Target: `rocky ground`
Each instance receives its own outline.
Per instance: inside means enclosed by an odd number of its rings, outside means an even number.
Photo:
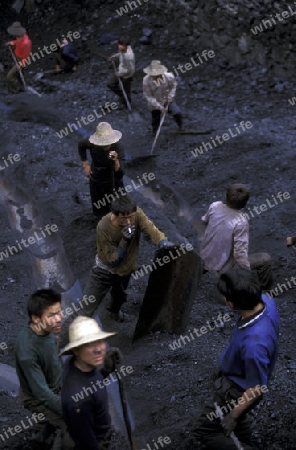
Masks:
[[[253,413],[254,435],[254,449],[295,450],[295,340],[294,321],[296,317],[295,292],[287,283],[295,274],[295,255],[285,247],[284,236],[295,234],[296,218],[294,213],[295,189],[295,126],[293,118],[294,108],[288,101],[294,96],[295,84],[284,62],[271,59],[293,43],[291,36],[275,27],[261,38],[268,57],[266,61],[244,56],[233,36],[241,33],[240,22],[246,34],[254,22],[247,14],[231,17],[220,14],[221,26],[232,30],[229,43],[236,48],[226,54],[213,39],[212,20],[219,15],[218,7],[230,11],[238,2],[208,2],[206,8],[201,1],[195,16],[179,4],[158,1],[145,4],[120,16],[115,11],[124,4],[111,1],[95,5],[90,1],[69,3],[44,1],[33,14],[22,13],[18,17],[9,7],[4,7],[1,41],[7,40],[5,29],[15,20],[20,19],[34,41],[34,51],[52,43],[64,33],[78,31],[82,37],[75,42],[82,61],[76,74],[51,76],[34,82],[35,74],[52,67],[51,55],[32,63],[26,76],[28,83],[42,94],[42,99],[29,93],[13,97],[6,94],[4,74],[0,82],[0,121],[2,144],[0,161],[4,161],[8,152],[20,154],[21,160],[5,168],[0,175],[10,179],[30,193],[42,213],[45,223],[56,224],[62,237],[69,262],[75,278],[84,286],[95,252],[95,223],[91,215],[87,180],[83,176],[77,151],[77,141],[82,137],[75,131],[62,139],[56,134],[70,123],[117,99],[105,89],[106,78],[112,70],[99,54],[107,55],[116,49],[110,44],[98,46],[99,38],[107,33],[119,34],[124,30],[132,35],[138,68],[133,87],[133,104],[144,120],[140,123],[128,122],[124,111],[115,110],[106,117],[113,127],[123,132],[123,143],[128,154],[135,156],[149,154],[153,138],[148,130],[149,116],[142,94],[142,69],[153,59],[160,59],[171,69],[187,62],[198,52],[214,49],[215,57],[179,76],[178,101],[184,113],[186,129],[213,130],[211,134],[180,136],[172,119],[168,118],[157,145],[155,158],[126,168],[126,175],[134,181],[145,172],[156,174],[156,183],[173,188],[197,215],[202,215],[212,201],[224,199],[225,188],[231,183],[242,182],[250,187],[252,195],[245,212],[268,202],[273,206],[250,218],[250,252],[267,251],[272,255],[274,274],[274,288],[285,282],[287,289],[276,298],[281,318],[280,355],[268,392],[260,408]],[[125,355],[125,363],[135,369],[126,380],[129,399],[136,425],[136,437],[142,449],[162,435],[171,438],[170,449],[189,450],[197,448],[190,436],[190,430],[212,389],[211,374],[216,366],[219,354],[228,341],[236,317],[231,313],[232,321],[175,350],[169,346],[179,336],[157,333],[132,343],[134,324],[117,324],[119,334],[114,340]],[[0,261],[0,275],[2,291],[0,302],[0,341],[6,343],[8,348],[0,351],[0,362],[14,366],[13,352],[15,340],[26,317],[25,306],[27,298],[36,288],[25,251]],[[174,240],[177,234],[185,237],[198,252],[197,232],[184,218],[180,217],[170,195],[164,193],[165,208],[159,209],[138,192],[134,195],[149,217]],[[226,310],[218,301],[213,281],[205,276],[197,293],[187,330],[200,327]],[[3,427],[14,426],[27,415],[17,398],[0,391],[0,420]],[[148,276],[130,283],[127,312],[138,315],[148,280]],[[196,156],[191,153],[242,122],[251,122],[252,128]],[[5,209],[1,206],[1,251],[14,244],[18,236],[11,230]],[[1,443],[3,449],[37,449],[28,431]],[[272,14],[271,6],[248,2],[248,7],[260,20]],[[138,265],[148,264],[154,253],[154,247],[144,239]],[[0,56],[5,72],[11,64],[9,55],[2,48]],[[274,199],[279,192],[288,193],[287,198],[275,205]],[[200,37],[190,28],[195,17]],[[94,130],[95,122],[85,126],[87,133]],[[114,324],[106,322],[106,329],[114,328]],[[289,61],[293,61],[292,49]]]

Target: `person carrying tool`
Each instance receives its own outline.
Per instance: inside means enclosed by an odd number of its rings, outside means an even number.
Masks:
[[[95,320],[81,315],[73,321],[69,328],[69,343],[60,355],[73,355],[64,365],[61,398],[63,416],[68,428],[69,433],[76,445],[75,450],[107,450],[111,437],[112,432],[108,404],[106,385],[111,383],[109,375],[116,370],[116,365],[122,363],[122,356],[118,348],[111,348],[106,352],[106,340],[115,334],[102,331]]]
[[[59,338],[59,347],[62,348],[68,343],[68,329],[71,322],[76,316],[81,315],[92,317],[104,298],[111,288],[111,305],[106,308],[111,314],[111,319],[115,320],[119,322],[130,321],[132,317],[121,311],[121,307],[127,299],[127,289],[131,274],[136,269],[137,257],[139,251],[140,239],[142,233],[148,236],[154,244],[160,247],[171,247],[173,245],[166,237],[147,217],[130,196],[124,195],[114,200],[111,205],[111,212],[102,218],[97,227],[96,234],[97,252],[94,265],[91,271],[85,288],[83,294],[85,298],[95,298],[95,301],[89,302],[78,311],[67,318],[64,323]]]
[[[68,43],[67,39],[63,38],[61,44],[53,54],[55,63],[55,71],[58,72],[64,71],[62,72],[67,73],[75,72],[77,69],[77,65],[79,61],[76,50],[72,43]]]
[[[220,370],[214,383],[215,391],[213,402],[207,403],[202,413],[194,426],[193,433],[196,439],[208,448],[220,450],[233,450],[237,448],[229,436],[234,430],[235,436],[240,440],[244,450],[251,450],[250,441],[251,433],[246,414],[258,404],[267,390],[267,386],[275,366],[278,355],[279,319],[276,303],[273,299],[262,293],[258,278],[255,272],[240,269],[228,271],[221,275],[217,285],[220,292],[224,297],[225,303],[233,310],[238,311],[240,315],[230,342],[220,356]],[[224,416],[221,423],[213,405],[215,401],[220,407]]]
[[[110,124],[106,122],[100,122],[97,127],[95,133],[88,138],[80,141],[78,144],[78,149],[85,175],[89,179],[90,193],[92,204],[92,212],[99,219],[110,212],[110,204],[115,198],[116,191],[120,188],[124,188],[123,181],[123,165],[125,157],[123,147],[118,143],[122,136],[121,132],[117,130],[113,130]],[[87,159],[87,150],[89,150],[92,160],[91,166]]]
[[[266,253],[256,253],[248,255],[249,239],[249,224],[247,219],[240,210],[246,206],[250,196],[250,191],[245,185],[237,183],[228,187],[226,191],[226,204],[220,201],[215,202],[210,205],[207,212],[201,219],[206,228],[201,244],[200,255],[204,263],[204,269],[218,276],[230,269],[241,268],[249,270],[253,269],[257,271],[262,288],[268,288],[272,281],[272,268],[270,255]]]
[[[130,45],[130,38],[127,36],[121,36],[118,40],[118,47],[119,53],[113,55],[107,60],[111,60],[115,58],[119,57],[119,65],[118,69],[109,79],[107,83],[107,87],[119,96],[120,101],[122,106],[127,108],[127,104],[122,91],[120,87],[118,77],[121,80],[129,102],[131,105],[131,85],[134,73],[135,73],[135,57],[132,49]]]
[[[5,43],[5,45],[10,45],[15,47],[14,52],[17,59],[17,63],[11,68],[6,77],[8,88],[8,93],[15,94],[24,91],[24,85],[21,78],[20,73],[26,66],[28,62],[28,58],[31,52],[32,43],[27,34],[25,29],[21,26],[20,22],[15,22],[6,30],[9,34],[15,37],[15,40],[10,41]],[[20,86],[18,90],[15,83],[17,77]]]
[[[25,408],[35,413],[40,413],[44,415],[44,423],[48,423],[53,432],[57,428],[59,432],[51,450],[60,450],[63,443],[63,449],[70,449],[74,448],[74,444],[71,439],[66,430],[66,426],[62,417],[62,408],[59,394],[61,385],[61,377],[62,373],[60,361],[57,354],[57,348],[54,335],[60,332],[62,319],[61,302],[61,295],[53,290],[49,289],[43,289],[35,292],[29,299],[27,304],[27,308],[29,319],[28,323],[23,327],[17,339],[15,350],[16,366],[16,370],[20,383],[20,399]]]
[[[172,114],[181,132],[183,123],[180,109],[174,100],[176,94],[177,82],[175,77],[172,73],[168,72],[166,67],[156,60],[153,60],[148,67],[142,70],[147,74],[143,79],[143,93],[148,102],[148,107],[151,112],[152,120],[151,124],[154,136],[155,135],[160,124],[161,115],[165,113],[167,106],[168,108],[168,112]]]

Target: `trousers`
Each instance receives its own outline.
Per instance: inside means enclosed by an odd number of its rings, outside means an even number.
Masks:
[[[50,410],[46,407],[36,398],[24,393],[20,388],[19,395],[20,400],[25,408],[34,413],[42,413],[46,419],[41,423],[47,423],[52,426],[53,430],[58,429],[60,433],[57,436],[55,440],[53,445],[52,450],[69,450],[74,449],[75,445],[68,433],[66,425],[62,417]]]
[[[168,111],[169,114],[172,114],[174,119],[180,128],[182,125],[182,117],[180,109],[176,102],[172,102],[169,106]],[[154,133],[156,132],[160,124],[161,116],[161,111],[157,109],[151,111],[151,123]]]
[[[118,95],[121,101],[127,106],[125,100],[124,95],[119,85],[118,77],[114,75],[112,75],[109,79],[107,83],[107,87],[111,90],[117,95]],[[126,78],[124,78],[120,77],[121,80],[129,101],[130,104],[131,102],[131,84],[133,79],[132,77]]]
[[[8,93],[15,94],[21,91],[24,91],[24,86],[20,76],[19,70],[15,64],[10,70],[7,75],[6,77],[8,89]],[[17,88],[16,84],[16,80],[17,80],[19,84],[19,88]]]
[[[219,376],[215,382],[215,391],[213,401],[206,404],[202,413],[198,419],[193,429],[193,435],[199,442],[205,445],[207,450],[236,450],[236,447],[231,438],[224,434],[220,421],[215,412],[214,403],[216,401],[222,410],[224,416],[231,411],[231,400],[237,401],[245,391],[225,376]],[[251,436],[251,431],[248,419],[245,415],[238,422],[234,432],[245,450],[255,450],[249,444]]]
[[[93,317],[97,309],[110,289],[111,291],[111,306],[107,309],[111,312],[117,314],[120,310],[122,305],[127,299],[127,293],[126,291],[131,275],[125,276],[121,276],[102,269],[96,265],[94,265],[90,273],[87,283],[83,292],[83,295],[86,300],[82,307],[66,318],[63,324],[59,337],[59,348],[62,348],[69,343],[68,329],[72,321],[77,317],[81,315],[89,317]],[[91,301],[87,301],[91,296],[93,296]],[[94,297],[96,301],[92,301]]]

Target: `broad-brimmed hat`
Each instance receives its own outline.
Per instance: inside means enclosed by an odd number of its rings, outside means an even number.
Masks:
[[[72,354],[72,350],[82,345],[100,340],[104,340],[116,334],[114,333],[104,332],[99,326],[96,320],[83,316],[79,316],[70,324],[69,329],[69,343],[59,355],[63,355]]]
[[[168,70],[165,66],[161,64],[161,62],[157,60],[152,60],[154,61],[151,61],[150,65],[143,69],[144,72],[151,76],[156,76],[164,74]]]
[[[8,29],[7,27],[7,31],[10,35],[17,36],[23,36],[25,33],[26,35],[26,29],[21,26],[20,22],[14,22]]]
[[[105,122],[100,122],[96,128],[96,132],[92,135],[89,138],[89,142],[99,146],[103,146],[112,144],[118,142],[122,136],[121,132],[117,130],[113,130],[112,126],[109,123]]]

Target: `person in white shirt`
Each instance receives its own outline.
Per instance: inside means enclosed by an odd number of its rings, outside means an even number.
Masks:
[[[107,87],[119,96],[120,101],[123,106],[127,107],[125,99],[121,89],[119,85],[119,78],[121,79],[123,86],[130,104],[131,104],[131,85],[133,77],[135,70],[135,57],[132,49],[130,45],[130,38],[127,36],[123,36],[118,39],[118,47],[119,53],[112,55],[109,59],[119,58],[119,65],[118,69],[110,78],[107,83]]]
[[[180,109],[175,101],[177,82],[175,77],[172,73],[168,72],[166,67],[156,60],[153,60],[149,66],[143,69],[144,73],[148,74],[143,79],[143,93],[148,103],[148,107],[151,112],[151,117],[152,121],[151,123],[154,135],[156,133],[160,123],[161,116],[165,111],[165,107],[168,106],[168,112],[171,113],[181,132],[183,123]]]

